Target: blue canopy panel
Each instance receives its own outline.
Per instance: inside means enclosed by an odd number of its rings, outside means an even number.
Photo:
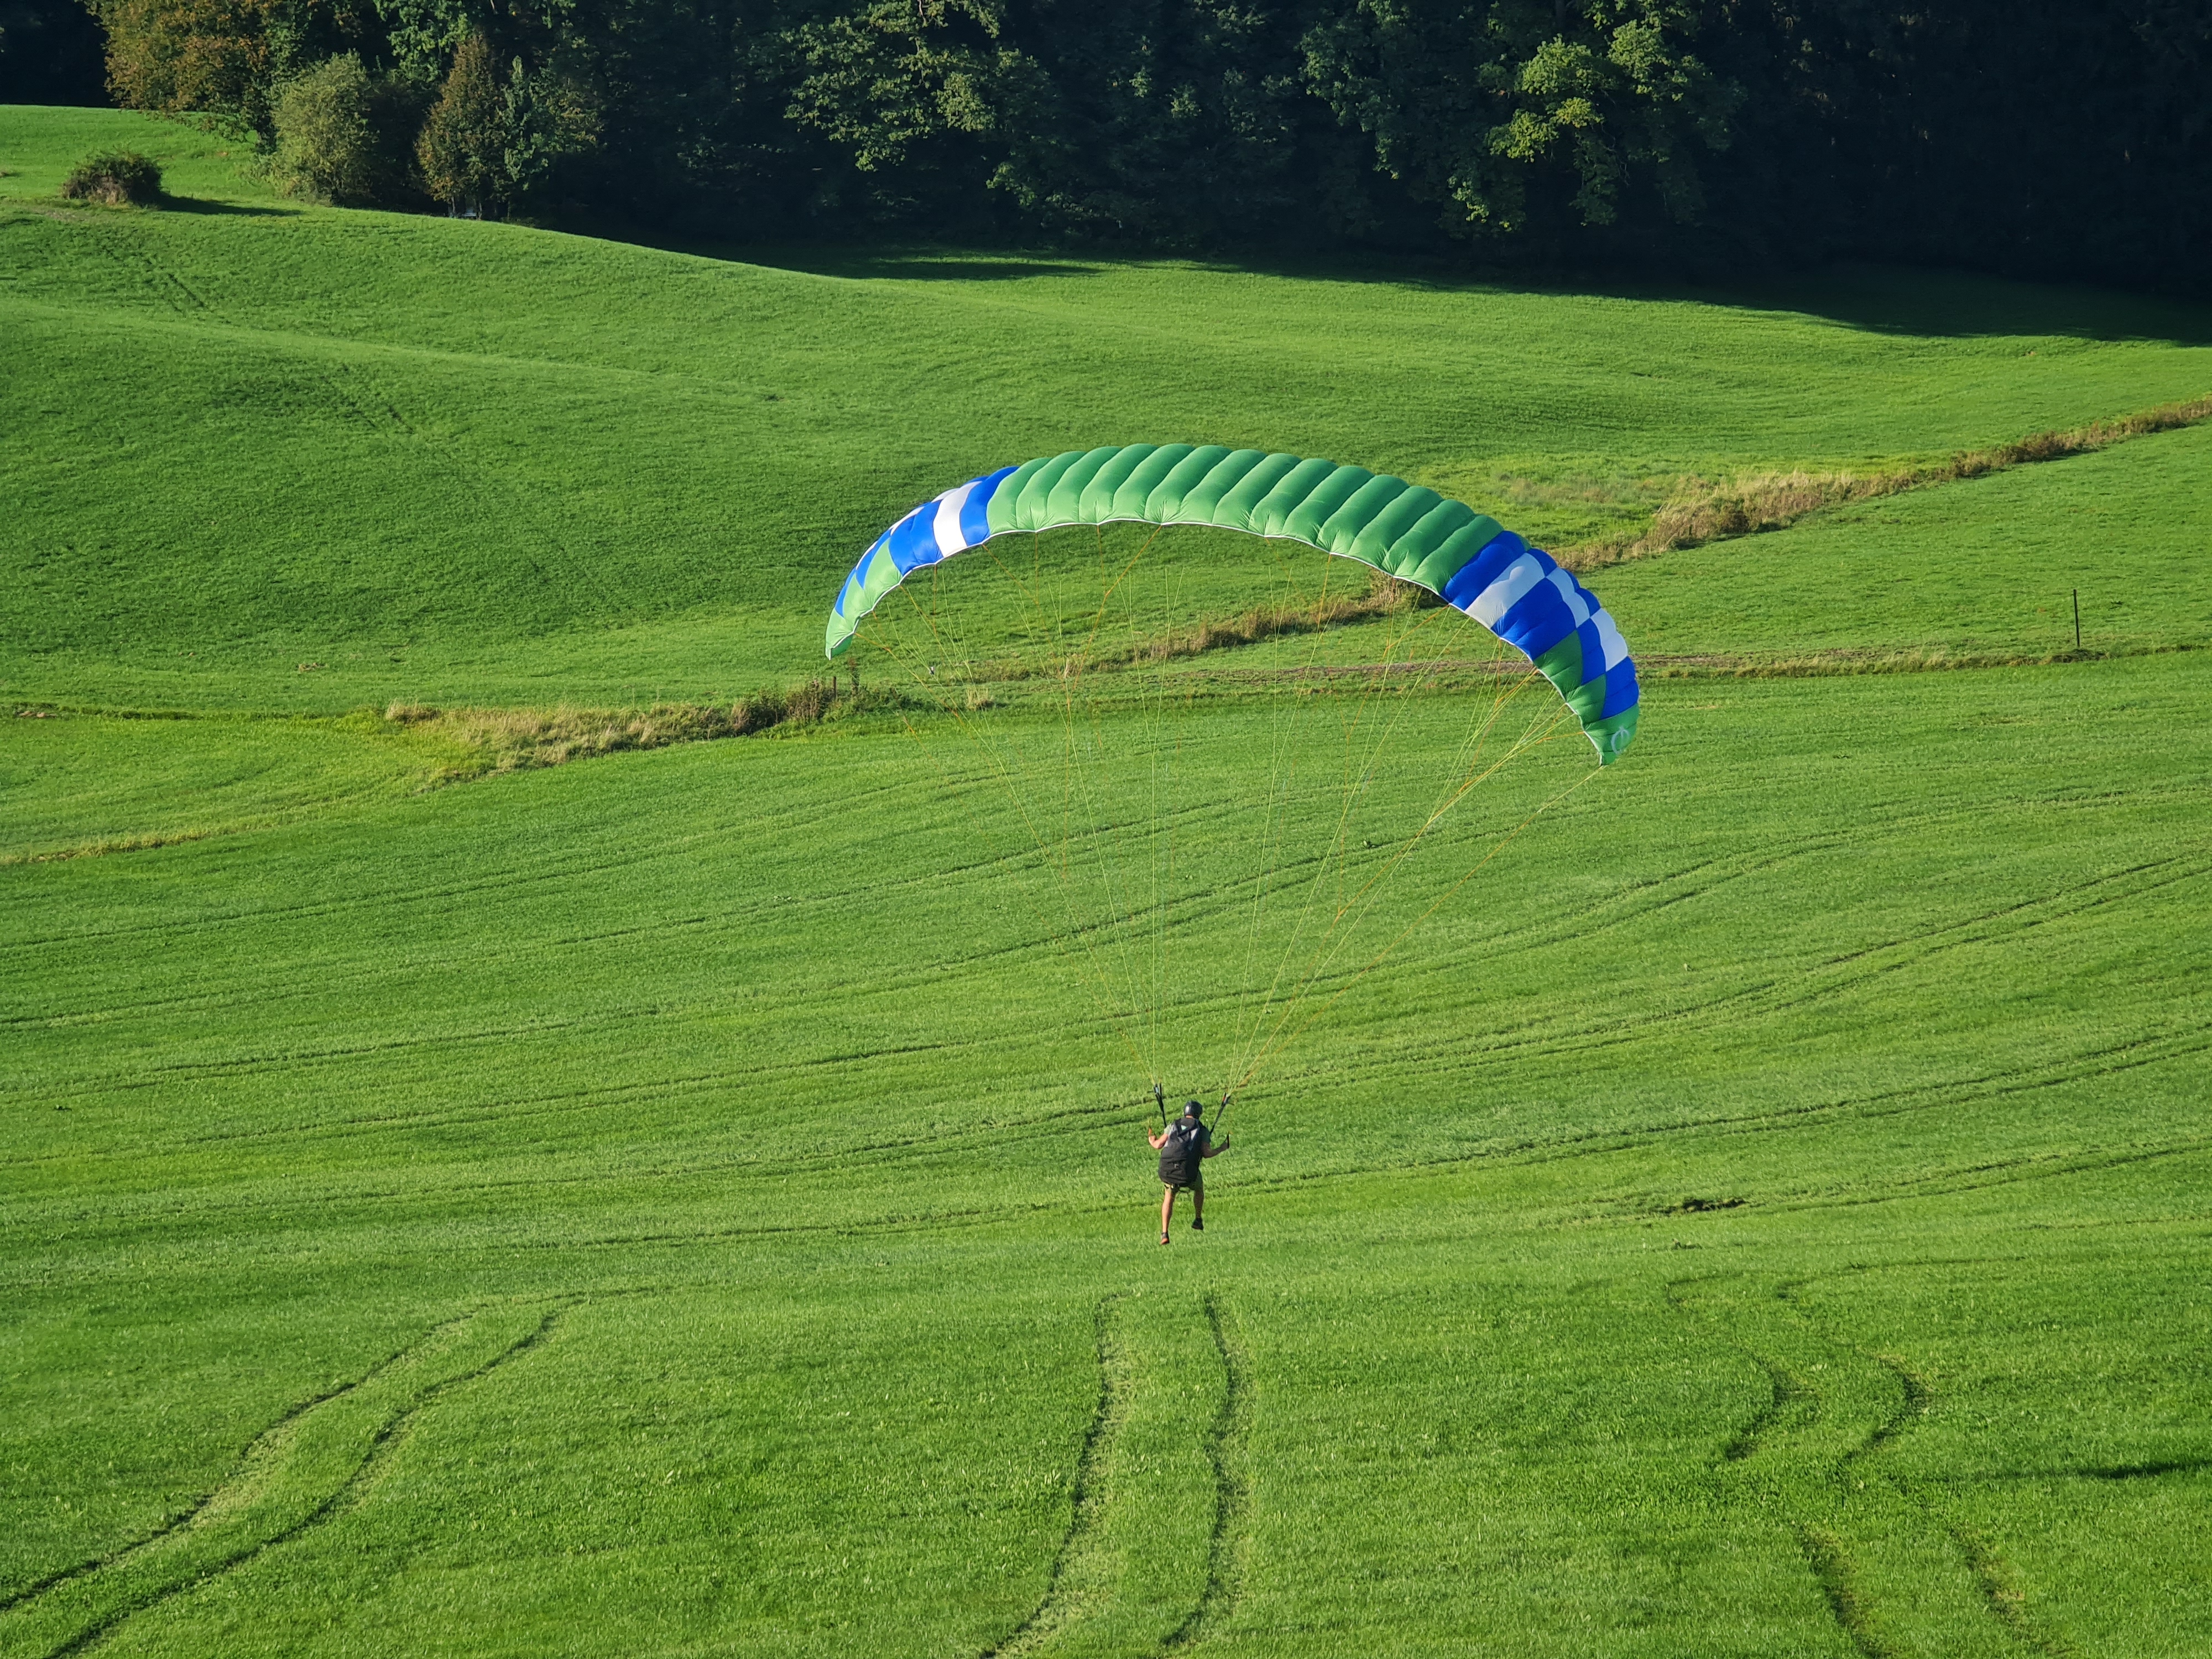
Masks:
[[[1592,697],[1585,718],[1594,721],[1625,713],[1639,702],[1633,663],[1617,623],[1589,590],[1542,550],[1528,546],[1522,538],[1508,531],[1493,538],[1445,583],[1441,596],[1534,661],[1540,662],[1573,636],[1580,646],[1571,683],[1559,685],[1569,696],[1602,678],[1603,696]]]
[[[841,590],[832,613],[847,619],[866,612],[865,601],[851,611],[848,605],[860,600],[878,554],[887,556],[897,580],[916,569],[981,544],[991,537],[987,512],[990,500],[999,485],[1018,468],[1009,466],[965,483],[920,506],[884,532],[859,560]]]

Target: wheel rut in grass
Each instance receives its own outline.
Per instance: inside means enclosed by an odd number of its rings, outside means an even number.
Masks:
[[[1686,1317],[1758,1364],[1769,1378],[1769,1397],[1726,1443],[1713,1466],[1724,1490],[1765,1511],[1793,1541],[1840,1633],[1864,1659],[1942,1654],[1948,1659],[1991,1659],[2063,1652],[2032,1626],[2006,1565],[1944,1513],[1936,1496],[1886,1467],[1888,1453],[1935,1405],[1932,1388],[1902,1360],[1860,1350],[1820,1326],[1802,1299],[1805,1282],[1771,1283],[1721,1274],[1669,1285],[1668,1300]]]
[[[223,1484],[167,1526],[112,1554],[51,1577],[0,1607],[0,1659],[58,1659],[99,1645],[127,1620],[241,1565],[341,1513],[375,1480],[396,1444],[422,1411],[441,1396],[475,1381],[544,1341],[569,1303],[540,1303],[484,1309],[440,1325],[353,1382],[295,1407],[261,1433]]]
[[[1796,1532],[1800,1548],[1837,1624],[1864,1659],[1896,1659],[1896,1652],[1871,1630],[1844,1547],[1834,1534],[1817,1527],[1800,1527]]]
[[[1249,1482],[1244,1459],[1244,1440],[1251,1405],[1250,1369],[1230,1314],[1218,1296],[1209,1293],[1205,1303],[1206,1319],[1222,1371],[1223,1387],[1218,1410],[1206,1438],[1207,1457],[1214,1477],[1215,1498],[1213,1524],[1208,1542],[1207,1577],[1204,1594],[1188,1618],[1170,1636],[1163,1650],[1189,1647],[1226,1622],[1233,1613],[1241,1591],[1249,1534]]]
[[[1079,1448],[1074,1476],[1069,1527],[1053,1565],[1044,1596],[1028,1618],[1001,1643],[986,1650],[982,1659],[1004,1659],[1042,1650],[1079,1610],[1079,1595],[1070,1570],[1090,1553],[1091,1534],[1097,1529],[1103,1504],[1100,1489],[1108,1446],[1127,1414],[1128,1380],[1123,1376],[1124,1357],[1115,1338],[1111,1318],[1121,1296],[1103,1297],[1093,1311],[1099,1388],[1096,1407]]]
[[[985,1659],[1015,1659],[1015,1656],[1149,1656],[1182,1650],[1205,1638],[1233,1612],[1241,1583],[1247,1496],[1242,1442],[1252,1392],[1232,1315],[1218,1296],[1155,1290],[1109,1296],[1095,1310],[1100,1384],[1097,1405],[1079,1455],[1070,1523],[1041,1602]]]
[[[1990,1613],[2010,1632],[2022,1649],[2054,1659],[2073,1659],[2077,1650],[2039,1629],[2026,1615],[2023,1597],[2007,1564],[1971,1528],[1953,1522],[1947,1529],[1967,1563]]]

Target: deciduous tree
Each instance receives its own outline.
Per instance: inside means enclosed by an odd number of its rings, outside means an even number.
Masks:
[[[428,114],[416,150],[428,191],[453,211],[487,216],[497,211],[506,200],[507,127],[506,101],[486,36],[477,32],[461,40],[438,97]]]

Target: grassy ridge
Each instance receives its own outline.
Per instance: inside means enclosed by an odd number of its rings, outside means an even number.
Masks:
[[[5,691],[54,714],[0,726],[0,1652],[1148,1653],[1177,1643],[1260,1654],[2191,1655],[2212,1643],[2206,1212],[2208,661],[2202,428],[1819,515],[1787,531],[1614,566],[1592,580],[1660,676],[1637,750],[1556,805],[1336,1006],[1237,1107],[1204,1232],[1153,1245],[1140,1085],[1050,923],[1022,899],[1019,824],[942,723],[897,709],[424,790],[481,760],[465,724],[344,711],[400,698],[461,706],[725,697],[812,672],[827,588],[882,519],[969,470],[1124,428],[1249,438],[1407,470],[1562,539],[1636,522],[1679,477],[1932,457],[2203,392],[2203,316],[2094,296],[1875,273],[1727,296],[1534,293],[1357,274],[930,255],[743,264],[506,228],[273,207],[203,137],[112,114],[0,112],[0,474]],[[1190,724],[1187,855],[1168,970],[1185,1057],[1234,1044],[1243,963],[1237,805],[1283,725],[1224,678]],[[175,188],[242,210],[64,213],[43,195],[94,130],[176,145]],[[1737,659],[2052,656],[2070,649],[2073,586],[2095,661],[1950,673],[1735,679]],[[1456,852],[1583,776],[1587,753],[1553,744],[1479,799]],[[1463,689],[1401,702],[1408,747],[1449,746],[1484,705]],[[1012,695],[981,718],[1050,746],[1044,703]],[[1403,878],[1421,903],[1465,866],[1443,856]],[[1305,645],[1279,639],[1216,657],[1262,669]],[[1364,661],[1388,623],[1318,642]]]

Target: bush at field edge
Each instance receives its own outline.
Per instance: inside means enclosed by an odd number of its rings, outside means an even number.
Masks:
[[[65,198],[100,202],[109,205],[144,204],[159,200],[162,193],[161,166],[137,151],[117,150],[94,153],[76,165],[66,177],[59,192]]]

